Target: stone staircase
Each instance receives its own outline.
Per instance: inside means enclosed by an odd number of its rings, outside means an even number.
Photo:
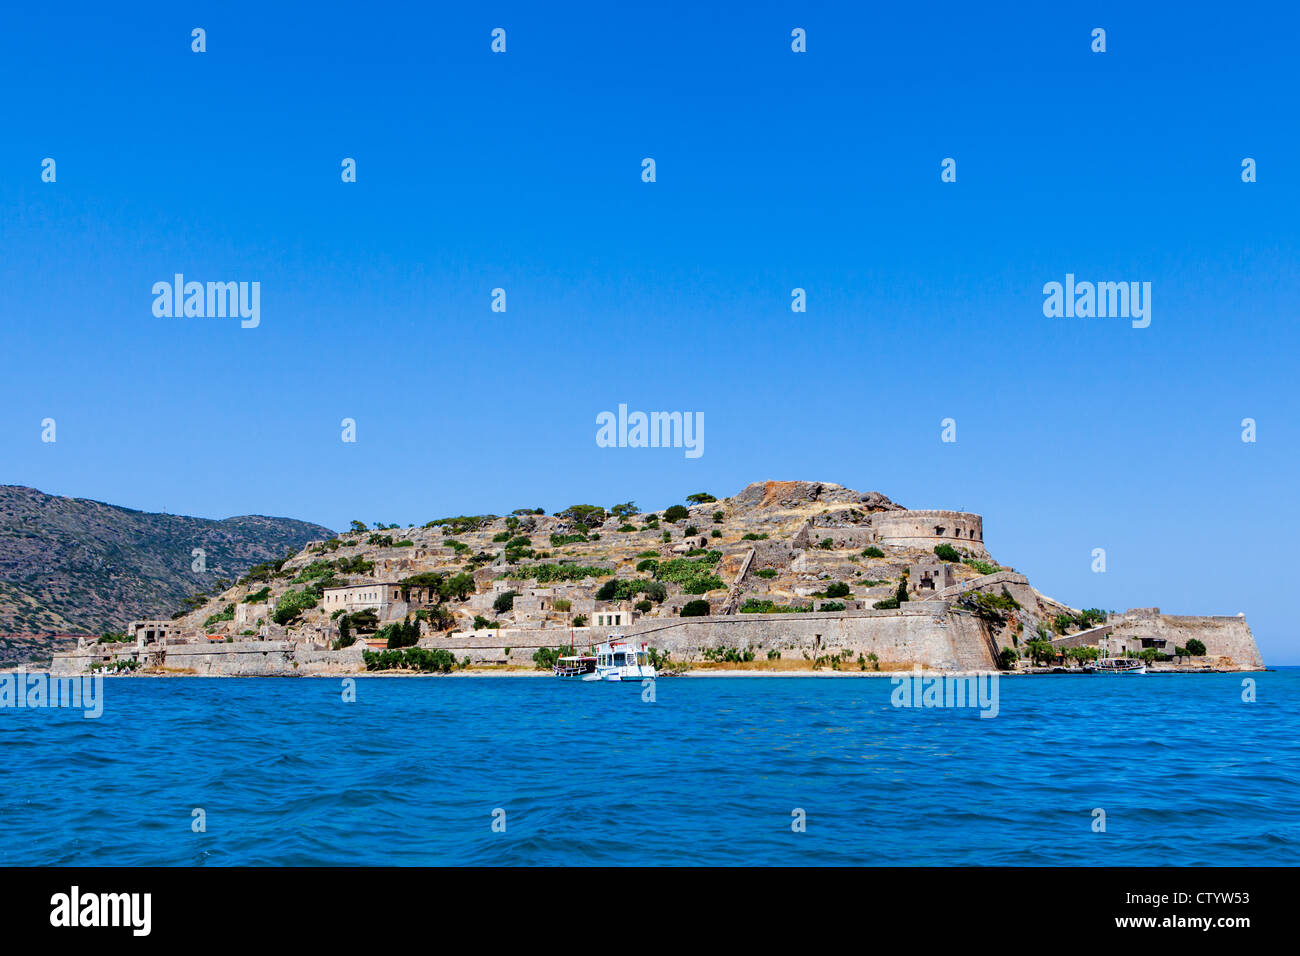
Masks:
[[[735,579],[732,584],[727,597],[719,613],[726,615],[735,614],[738,607],[743,582],[749,571],[756,553],[756,549],[750,548]]]
[[[967,593],[1002,584],[1028,584],[1028,580],[1024,575],[1013,571],[1001,570],[990,574],[981,576],[944,589],[935,593],[931,599],[951,601]]]

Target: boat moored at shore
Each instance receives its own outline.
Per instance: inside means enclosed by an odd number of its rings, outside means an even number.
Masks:
[[[656,668],[650,663],[648,643],[643,642],[637,643],[612,635],[610,640],[597,645],[594,672],[582,675],[583,681],[635,682],[656,677]]]
[[[1099,659],[1084,666],[1085,672],[1093,674],[1146,674],[1146,665],[1142,660],[1133,658],[1112,658],[1108,657]]]
[[[553,668],[556,677],[580,677],[595,671],[597,660],[595,656],[582,655],[578,656],[565,656],[558,659]]]

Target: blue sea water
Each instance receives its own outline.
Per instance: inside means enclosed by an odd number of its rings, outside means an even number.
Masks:
[[[1011,678],[999,681],[999,715],[981,719],[977,710],[891,707],[888,678],[699,678],[659,680],[653,703],[637,687],[521,678],[364,678],[356,681],[356,701],[343,702],[340,679],[111,679],[104,682],[105,713],[96,721],[70,710],[0,710],[0,865],[734,864],[849,865],[1228,865],[1296,864],[1300,843],[1300,669],[1248,675]],[[1255,703],[1242,702],[1244,678],[1257,682]],[[1093,832],[1094,808],[1105,810],[1106,832]],[[206,832],[191,831],[196,807],[206,814]],[[795,808],[806,813],[806,832],[792,832]],[[497,808],[505,811],[505,833],[491,828]]]

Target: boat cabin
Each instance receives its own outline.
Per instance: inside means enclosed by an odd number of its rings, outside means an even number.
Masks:
[[[643,642],[638,645],[623,639],[615,639],[598,645],[596,652],[597,667],[649,666],[650,662],[648,654],[648,645]]]
[[[583,656],[568,656],[560,657],[554,666],[554,672],[556,676],[567,677],[579,676],[594,672],[596,668],[597,658],[593,656],[581,655]]]

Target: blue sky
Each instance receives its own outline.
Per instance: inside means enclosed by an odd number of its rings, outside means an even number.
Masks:
[[[56,18],[33,8],[0,13],[0,312],[7,373],[0,380],[1,481],[135,507],[214,517],[267,512],[343,527],[352,519],[406,523],[452,514],[627,501],[661,509],[700,489],[727,496],[755,479],[808,478],[883,492],[907,506],[980,511],[991,551],[1049,595],[1076,605],[1247,615],[1270,663],[1300,663],[1290,604],[1296,458],[1297,163],[1295,16],[1286,6],[1023,4],[992,12],[975,3],[868,10],[857,4],[652,5],[491,6],[230,4],[138,4],[128,20],[100,5],[65,4]],[[1044,318],[1042,286],[1070,272],[1082,279],[1152,282],[1152,325],[1138,331],[1122,319]],[[214,318],[155,318],[151,285],[182,271],[189,279],[261,282],[261,326]],[[597,448],[595,416],[618,407],[704,413],[705,450]],[[489,52],[492,28],[507,29],[507,54]],[[358,160],[358,182],[340,182],[342,157]],[[957,159],[957,183],[940,183],[942,158]],[[792,28],[807,30],[808,53],[790,52]],[[1107,29],[1107,53],[1090,52],[1092,28]],[[790,312],[792,288],[807,289],[807,313]],[[1090,572],[1092,548],[1107,549],[1107,573]],[[1242,158],[1258,161],[1258,183],[1241,182]],[[207,53],[190,52],[194,26],[207,29]],[[657,160],[657,183],[641,182],[642,158]],[[1258,421],[1258,442],[1240,441],[1244,417]],[[342,418],[357,420],[357,442],[340,441]],[[939,441],[945,417],[957,420],[957,443]],[[57,160],[57,182],[41,182],[42,158]],[[489,310],[494,287],[507,290],[507,312]],[[57,442],[39,440],[45,417],[57,421]]]

